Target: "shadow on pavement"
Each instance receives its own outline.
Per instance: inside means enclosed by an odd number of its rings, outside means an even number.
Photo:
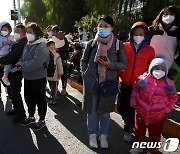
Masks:
[[[88,139],[86,123],[86,114],[81,110],[80,105],[81,107],[81,102],[72,96],[68,95],[64,96],[60,96],[55,105],[50,107],[57,115],[55,115],[55,118],[58,120],[79,140],[88,147],[89,147],[88,143]],[[131,150],[131,144],[133,143],[125,143],[123,140],[123,136],[124,132],[120,125],[115,122],[116,121],[111,120],[110,122],[109,135],[108,142],[109,140],[109,147],[111,148],[103,150],[104,149],[97,148],[99,149],[91,149],[94,151],[100,154],[104,154],[112,153],[117,154],[120,152],[123,154],[129,153],[130,148]]]
[[[35,132],[34,130],[34,132],[36,136],[37,144],[38,148],[38,152],[44,154],[46,153],[51,154],[51,153],[54,154],[66,154],[66,152],[64,148],[62,146],[56,139],[49,131],[47,128],[48,127],[44,128],[42,128],[44,129],[39,132]]]
[[[47,128],[46,128],[39,132],[33,132],[30,127],[24,127],[19,124],[15,124],[11,122],[15,116],[8,116],[7,117],[6,112],[11,110],[12,106],[11,102],[8,97],[7,98],[6,103],[4,100],[4,105],[2,101],[0,103],[0,154],[13,154],[11,153],[18,154],[47,154],[45,153],[52,154],[58,154],[58,153],[62,154],[66,154],[66,153],[63,147],[53,135],[49,132]],[[4,106],[5,103],[5,108]]]

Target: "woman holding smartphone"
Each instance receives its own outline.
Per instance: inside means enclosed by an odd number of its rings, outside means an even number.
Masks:
[[[98,123],[99,127],[98,134],[101,148],[108,148],[107,137],[110,119],[110,112],[114,110],[115,95],[107,96],[103,96],[100,92],[100,87],[102,83],[108,80],[113,81],[117,81],[117,70],[125,68],[127,64],[126,56],[122,42],[119,43],[118,52],[116,49],[116,44],[117,40],[114,36],[113,32],[114,26],[114,22],[112,18],[103,14],[97,21],[97,33],[94,40],[89,41],[86,47],[83,55],[81,61],[81,70],[83,79],[83,83],[84,93],[83,91],[84,99],[84,109],[87,114],[87,126],[89,137],[89,146],[92,148],[98,148],[97,141],[97,132],[96,128],[97,120],[99,119]]]

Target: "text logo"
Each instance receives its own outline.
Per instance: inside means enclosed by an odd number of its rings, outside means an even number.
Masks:
[[[173,152],[177,150],[179,145],[179,139],[177,138],[169,138],[165,141],[164,146],[163,146],[163,142],[134,142],[132,146],[132,148],[140,148],[142,149],[147,148],[151,149],[149,148],[158,148],[158,149],[162,147],[163,147],[163,149],[164,151],[169,152]]]
[[[165,142],[164,147],[164,151],[171,152],[173,152],[177,150],[179,143],[179,139],[177,138],[168,138]]]

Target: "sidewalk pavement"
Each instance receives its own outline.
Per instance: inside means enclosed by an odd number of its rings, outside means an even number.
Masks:
[[[38,132],[34,132],[30,127],[23,127],[18,124],[13,124],[11,120],[15,117],[10,117],[6,115],[7,111],[11,110],[12,106],[10,101],[5,93],[3,93],[2,100],[0,103],[0,154],[97,154],[128,154],[131,147],[132,143],[127,143],[123,141],[123,122],[119,114],[115,113],[111,113],[111,119],[108,138],[109,142],[109,149],[104,150],[99,148],[97,149],[90,149],[88,145],[88,137],[86,127],[86,116],[84,112],[80,108],[82,101],[82,94],[78,91],[68,85],[67,90],[69,95],[63,96],[59,96],[58,101],[54,106],[48,108],[46,119],[47,128],[44,129]],[[161,140],[163,144],[167,137],[164,133]],[[180,147],[178,150],[172,154],[176,154],[180,153]],[[159,153],[165,153],[162,147]],[[147,153],[146,149],[144,153]],[[23,89],[22,94],[23,96]]]

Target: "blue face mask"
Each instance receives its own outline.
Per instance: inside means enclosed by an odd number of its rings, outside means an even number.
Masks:
[[[109,36],[111,32],[110,33],[110,28],[98,28],[98,32],[97,33],[100,37],[105,38]]]

